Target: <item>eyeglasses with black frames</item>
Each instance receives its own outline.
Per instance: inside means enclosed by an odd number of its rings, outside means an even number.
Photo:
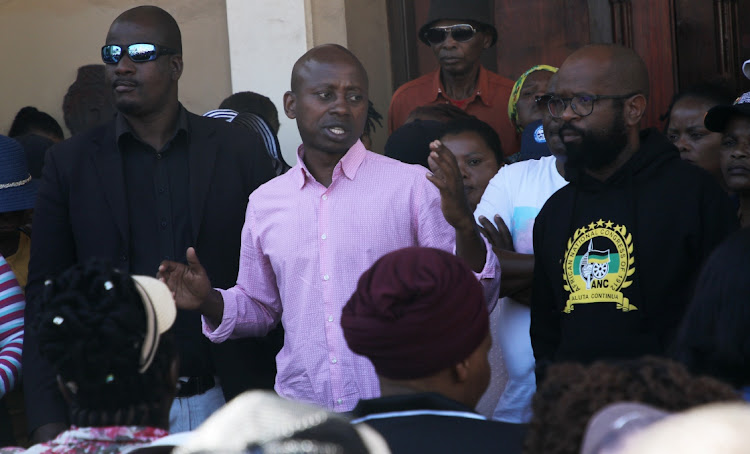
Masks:
[[[619,95],[589,95],[585,94],[572,97],[565,98],[552,95],[547,95],[536,97],[535,100],[540,106],[546,104],[548,110],[551,116],[555,118],[561,118],[568,105],[569,105],[574,113],[582,117],[589,116],[593,112],[595,101],[609,99],[626,99],[635,96],[641,92],[634,92],[629,94]]]
[[[127,46],[117,45],[106,45],[102,47],[101,52],[102,59],[105,64],[117,64],[122,58],[124,48],[132,62],[141,63],[155,60],[162,55],[171,55],[179,53],[176,50],[150,43],[135,43]]]

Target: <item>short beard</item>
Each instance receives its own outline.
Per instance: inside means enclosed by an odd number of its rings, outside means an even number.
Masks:
[[[599,170],[613,163],[624,150],[628,143],[628,135],[624,123],[622,109],[615,109],[616,113],[606,135],[601,135],[581,130],[567,123],[561,126],[560,133],[566,130],[572,130],[581,136],[581,143],[565,143],[567,154],[567,165],[580,170]]]

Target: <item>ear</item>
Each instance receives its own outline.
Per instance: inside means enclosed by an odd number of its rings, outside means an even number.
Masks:
[[[169,61],[172,80],[176,81],[179,80],[183,71],[183,62],[182,55],[177,55],[171,56],[170,61]]]
[[[492,42],[492,37],[491,33],[486,32],[482,32],[483,40],[483,49],[487,49],[491,46]]]
[[[647,105],[647,101],[644,95],[640,94],[637,94],[625,102],[624,107],[624,119],[627,126],[638,126],[645,113]]]
[[[284,95],[283,102],[285,114],[286,114],[288,118],[292,119],[296,119],[296,95],[291,91],[287,91]]]
[[[470,362],[468,358],[454,365],[452,369],[454,380],[458,383],[464,383],[468,380],[470,368]]]

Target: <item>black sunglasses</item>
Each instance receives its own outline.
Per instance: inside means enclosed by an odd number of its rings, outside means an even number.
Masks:
[[[432,45],[436,45],[441,43],[446,40],[449,35],[457,42],[466,42],[472,39],[478,31],[475,27],[469,24],[456,24],[456,25],[436,27],[431,27],[424,32],[424,38]]]
[[[126,46],[127,54],[132,61],[136,63],[146,62],[155,60],[162,55],[169,55],[179,53],[175,50],[150,43],[137,43]],[[115,64],[119,62],[123,56],[123,50],[124,46],[118,45],[104,45],[101,50],[102,61],[106,64]]]

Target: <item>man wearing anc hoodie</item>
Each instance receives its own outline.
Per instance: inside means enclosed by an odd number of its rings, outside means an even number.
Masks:
[[[703,260],[725,235],[737,227],[729,200],[705,171],[680,161],[676,148],[656,130],[640,131],[639,124],[645,112],[649,93],[647,69],[642,59],[630,49],[611,45],[592,45],[574,52],[560,68],[554,93],[545,99],[551,115],[560,119],[560,135],[567,149],[566,176],[570,183],[549,199],[536,219],[534,231],[535,266],[531,308],[531,339],[537,366],[537,382],[542,378],[546,364],[558,361],[589,361],[664,353],[688,303],[691,284]]]

